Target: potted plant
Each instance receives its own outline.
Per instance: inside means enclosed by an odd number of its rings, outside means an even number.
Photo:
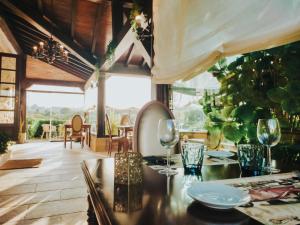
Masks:
[[[8,151],[8,148],[10,140],[9,136],[5,133],[4,132],[0,132],[0,165],[7,161],[10,157],[10,151]]]
[[[225,138],[237,144],[257,144],[256,131],[257,122],[259,118],[266,118],[275,117],[279,119],[283,135],[280,142],[286,146],[299,143],[300,117],[300,64],[298,59],[300,58],[300,41],[287,45],[266,50],[244,54],[231,63],[227,63],[226,58],[220,61],[209,69],[222,85],[218,93],[206,93],[201,103],[207,116],[206,127],[209,132],[219,130]]]

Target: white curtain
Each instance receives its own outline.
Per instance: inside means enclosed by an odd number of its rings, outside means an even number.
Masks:
[[[177,80],[181,79],[186,80],[206,70],[222,57],[245,53],[274,47],[295,41],[300,40],[300,0],[153,0],[154,45],[154,67],[152,68],[153,80],[157,83],[172,83]]]

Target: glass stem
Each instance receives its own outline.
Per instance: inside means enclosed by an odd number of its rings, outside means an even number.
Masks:
[[[171,148],[168,148],[167,151],[167,169],[169,172],[170,168],[170,158]]]
[[[271,146],[267,146],[267,159],[266,166],[267,168],[271,168]]]

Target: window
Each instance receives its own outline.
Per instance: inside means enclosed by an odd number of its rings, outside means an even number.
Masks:
[[[128,115],[130,119],[130,123],[134,124],[137,114],[139,110],[143,105],[151,100],[151,79],[147,77],[134,77],[114,76],[110,76],[106,81],[106,112],[109,117],[112,129],[113,134],[117,134],[117,127],[120,123],[122,115]]]
[[[205,72],[188,81],[181,81],[175,82],[172,87],[173,101],[173,112],[176,119],[179,123],[179,129],[182,131],[189,131],[187,132],[196,131],[200,131],[204,129],[204,125],[206,116],[205,115],[202,107],[199,102],[202,98],[204,94],[205,90],[216,91],[220,88],[220,85],[215,77],[213,77],[211,73]]]
[[[16,87],[16,58],[15,56],[11,56],[1,55],[0,58],[0,113],[0,124],[13,124],[14,122],[15,101]]]
[[[91,124],[91,133],[93,134],[97,134],[97,104],[98,104],[97,100],[98,92],[98,88],[96,87],[91,87],[85,90],[85,106],[86,118],[88,123]]]

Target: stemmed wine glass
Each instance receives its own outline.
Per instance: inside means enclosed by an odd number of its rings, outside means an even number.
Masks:
[[[271,162],[271,148],[279,143],[281,136],[281,132],[279,123],[278,119],[274,118],[276,119],[259,119],[257,127],[257,137],[260,143],[266,146],[267,146],[267,155],[266,164],[264,168],[264,171],[270,173],[275,173],[279,172],[279,170],[272,167]]]
[[[158,126],[158,137],[161,144],[167,151],[167,167],[164,169],[159,171],[159,173],[164,174],[168,176],[177,174],[177,172],[176,171],[171,169],[170,166],[170,157],[171,149],[173,149],[179,140],[179,134],[178,130],[176,126],[175,120],[169,119],[160,119]]]

